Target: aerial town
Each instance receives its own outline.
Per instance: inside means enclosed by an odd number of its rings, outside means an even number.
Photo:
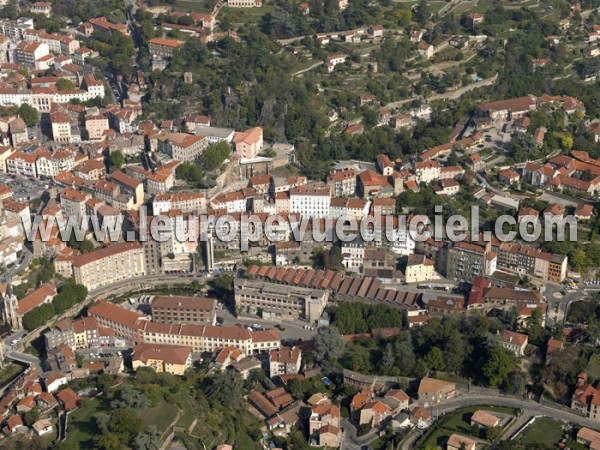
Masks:
[[[0,0],[0,449],[205,450],[262,449],[425,450],[600,449],[600,0],[309,0]]]

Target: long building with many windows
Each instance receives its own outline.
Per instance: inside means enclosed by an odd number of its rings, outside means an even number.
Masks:
[[[152,316],[155,321],[164,323],[185,324],[211,325],[215,325],[216,319],[216,299],[176,296],[157,296],[151,301]]]
[[[139,242],[127,242],[114,245],[108,247],[75,257],[72,263],[72,269],[73,277],[77,283],[84,285],[91,291],[100,287],[120,281],[146,275],[146,271],[143,245]]]
[[[329,291],[324,289],[318,289],[296,286],[285,286],[256,280],[242,279],[236,279],[234,283],[235,305],[241,308],[244,313],[259,314],[264,318],[275,318],[284,320],[303,319],[314,322],[320,318],[329,298]]]
[[[237,326],[220,326],[184,324],[161,323],[150,321],[143,315],[104,301],[98,301],[89,309],[88,314],[97,320],[98,325],[114,331],[115,336],[134,344],[145,343],[165,345],[181,345],[191,347],[194,353],[213,352],[218,349],[232,346],[242,351],[247,355],[266,352],[280,348],[280,335],[278,330],[251,331],[245,328]]]

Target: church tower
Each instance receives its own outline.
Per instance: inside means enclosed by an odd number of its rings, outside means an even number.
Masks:
[[[13,293],[12,287],[9,283],[6,287],[6,291],[2,295],[1,301],[2,315],[3,321],[9,325],[13,330],[19,330],[23,328],[22,323],[22,319],[18,312],[18,301],[17,297]]]

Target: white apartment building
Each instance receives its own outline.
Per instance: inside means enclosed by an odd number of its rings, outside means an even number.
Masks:
[[[36,165],[37,155],[17,152],[13,154],[6,159],[7,172],[12,175],[21,175],[29,177],[37,178],[38,174]]]
[[[236,191],[238,192],[234,192],[226,194],[220,194],[211,200],[211,206],[215,209],[221,210],[225,210],[229,213],[235,213],[237,212],[242,213],[246,212],[247,208],[247,200],[242,192]]]
[[[86,77],[91,77],[88,84],[85,79],[81,86],[88,86],[89,90],[81,89],[76,89],[64,91],[57,91],[52,89],[35,87],[31,90],[27,90],[21,91],[17,88],[9,87],[0,88],[0,106],[19,106],[26,103],[43,112],[49,112],[51,103],[68,103],[72,100],[77,99],[83,102],[99,97],[104,98],[104,84],[91,75],[86,75]],[[132,129],[120,131],[121,133],[136,131]]]
[[[82,87],[87,90],[88,94],[93,98],[97,97],[104,98],[105,94],[105,90],[104,83],[96,78],[93,74],[86,74],[83,78]]]
[[[39,68],[37,62],[43,58],[49,55],[50,51],[48,46],[46,43],[36,42],[20,41],[15,50],[16,61],[31,70]]]
[[[415,252],[416,242],[410,235],[408,228],[396,228],[393,232],[389,231],[392,237],[390,240],[390,245],[389,247],[391,252],[398,255],[407,256],[412,254]]]
[[[167,193],[163,194],[159,194],[155,196],[152,203],[153,209],[153,214],[155,215],[175,209],[176,210],[181,210],[182,213],[198,213],[206,211],[207,203],[204,194],[199,193],[181,194],[172,194]]]
[[[226,4],[230,7],[241,8],[246,8],[261,7],[262,5],[262,0],[228,0]]]
[[[0,34],[8,37],[13,41],[18,41],[24,39],[26,29],[27,30],[34,29],[34,22],[32,18],[25,18],[21,17],[14,21],[12,20],[0,20]]]
[[[440,178],[441,168],[440,164],[436,161],[428,161],[424,162],[415,162],[415,171],[417,179],[417,183],[426,182],[424,183],[429,183]]]
[[[58,54],[70,55],[76,51],[80,46],[80,42],[72,37],[71,35],[63,35],[47,33],[40,30],[28,30],[24,32],[24,40],[31,42],[39,42],[48,45],[49,51]]]
[[[329,216],[330,212],[330,204],[331,200],[329,187],[324,186],[310,185],[296,187],[290,191],[290,212],[299,214],[306,217],[325,218]]]
[[[358,272],[360,268],[364,263],[365,250],[365,246],[363,241],[359,239],[355,239],[354,241],[350,242],[343,242],[342,244],[341,251],[343,259],[342,263],[345,269],[349,271]]]

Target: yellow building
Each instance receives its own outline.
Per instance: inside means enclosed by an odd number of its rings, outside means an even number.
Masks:
[[[151,367],[157,372],[166,372],[175,375],[184,375],[187,368],[191,367],[192,362],[191,347],[171,345],[145,344],[139,344],[133,348],[132,366],[135,371],[138,367]]]
[[[416,283],[429,281],[438,278],[434,268],[434,262],[422,255],[413,254],[409,256],[405,272],[405,279],[406,283]]]

